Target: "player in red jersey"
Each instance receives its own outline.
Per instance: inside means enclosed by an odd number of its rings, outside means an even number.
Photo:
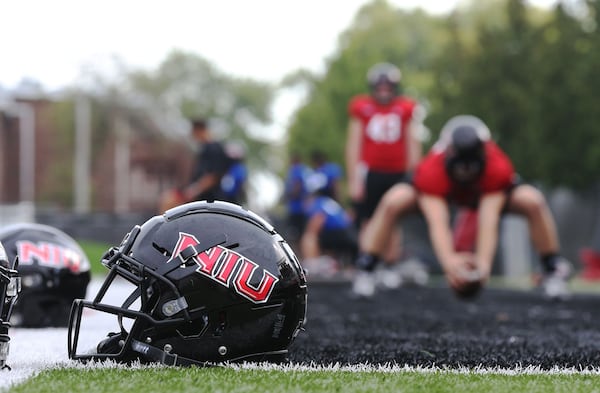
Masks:
[[[396,183],[408,181],[407,173],[413,169],[421,156],[421,142],[417,134],[423,118],[423,111],[416,101],[400,94],[401,73],[397,67],[388,63],[381,63],[373,66],[367,74],[370,93],[356,96],[351,99],[348,108],[350,118],[346,148],[346,167],[348,178],[349,195],[355,209],[355,219],[360,232],[371,216],[384,193]],[[400,237],[399,228],[394,228],[395,236],[390,237],[386,261],[391,263],[397,261],[400,255],[399,249]]]
[[[398,184],[385,194],[366,230],[361,247],[362,268],[366,272],[373,270],[383,249],[384,239],[399,216],[418,207],[426,219],[433,248],[449,283],[456,293],[463,296],[473,296],[489,279],[498,240],[498,228],[501,215],[505,212],[521,214],[527,219],[533,244],[540,257],[545,274],[542,285],[546,295],[552,298],[562,298],[568,294],[567,281],[571,272],[571,265],[559,255],[560,248],[555,223],[542,193],[532,186],[520,182],[510,159],[490,138],[490,132],[486,125],[477,117],[464,115],[452,118],[444,127],[438,141],[420,163],[415,171],[412,185]],[[478,219],[476,244],[474,252],[456,250],[454,246],[450,210],[450,205],[476,210]]]

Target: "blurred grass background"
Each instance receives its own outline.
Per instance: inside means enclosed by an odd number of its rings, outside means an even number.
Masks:
[[[93,276],[104,275],[107,273],[107,269],[101,264],[101,259],[104,254],[112,245],[106,243],[88,240],[76,240],[82,248],[89,260],[91,265],[91,271]]]

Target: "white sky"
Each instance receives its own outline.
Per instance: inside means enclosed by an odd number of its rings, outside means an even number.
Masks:
[[[76,81],[83,67],[107,64],[112,55],[116,55],[130,67],[154,68],[175,48],[191,51],[214,63],[220,69],[237,76],[246,76],[265,81],[276,81],[288,73],[300,67],[320,72],[326,57],[331,55],[336,48],[338,35],[349,26],[357,11],[367,0],[92,0],[2,0],[0,4],[0,31],[2,54],[0,58],[0,87],[13,88],[24,78],[35,79],[48,89],[54,89]],[[395,6],[409,8],[419,6],[433,13],[442,13],[451,10],[460,0],[387,0]],[[541,5],[553,4],[557,0],[529,0]]]

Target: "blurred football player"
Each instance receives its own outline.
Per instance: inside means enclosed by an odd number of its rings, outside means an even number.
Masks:
[[[221,188],[221,180],[228,170],[232,162],[225,150],[223,143],[215,138],[211,130],[209,123],[206,119],[199,118],[191,121],[191,136],[198,148],[195,159],[190,180],[188,184],[183,187],[167,190],[160,196],[158,209],[160,213],[174,207],[188,202],[202,200],[223,200],[225,197]]]
[[[425,111],[417,102],[401,93],[401,72],[395,65],[388,63],[378,63],[369,69],[367,76],[370,94],[363,94],[353,97],[348,105],[349,119],[345,156],[348,180],[349,196],[355,210],[354,214],[360,238],[363,234],[364,225],[369,221],[385,192],[397,183],[409,181],[408,173],[413,170],[421,156],[422,148],[419,133]],[[388,229],[394,236],[387,237],[386,252],[380,256],[389,264],[397,262],[401,256],[401,235],[399,227],[393,226]]]
[[[326,153],[318,149],[314,149],[311,153],[311,162],[312,168],[315,173],[323,175],[326,179],[326,183],[323,188],[319,191],[321,195],[329,197],[337,201],[340,201],[341,192],[340,191],[340,185],[343,174],[342,168],[336,163],[329,160]]]
[[[248,168],[246,162],[246,147],[241,141],[230,141],[225,144],[225,151],[231,162],[229,168],[221,180],[221,189],[224,201],[233,203],[243,205],[247,202],[247,196],[246,187],[248,180]]]
[[[9,353],[9,345],[10,341],[9,332],[11,325],[9,321],[14,304],[20,290],[20,278],[15,267],[18,262],[17,258],[9,259],[1,242],[0,244],[0,369],[10,368],[5,364]]]
[[[568,282],[572,268],[570,263],[559,255],[560,247],[554,220],[542,193],[531,185],[520,182],[510,159],[491,139],[489,129],[481,120],[473,116],[461,115],[450,119],[443,128],[438,141],[416,169],[412,186],[401,184],[395,186],[384,196],[367,231],[357,263],[362,268],[361,277],[367,277],[377,264],[384,240],[397,217],[413,209],[418,205],[427,222],[431,241],[436,255],[444,271],[449,284],[459,296],[472,297],[488,281],[498,240],[498,228],[501,215],[506,212],[521,214],[527,219],[533,244],[540,257],[544,272],[542,287],[546,295],[551,298],[565,298],[568,294]],[[451,216],[450,206],[477,210],[477,238],[474,252],[456,250],[450,225]],[[364,279],[363,286],[356,289],[366,295],[373,294],[371,280]]]
[[[0,241],[4,244],[9,260],[18,257],[18,269],[22,285],[22,290],[16,303],[10,320],[13,326],[32,327],[60,327],[67,326],[69,313],[73,300],[77,298],[85,297],[88,284],[90,280],[90,264],[88,258],[75,240],[65,233],[58,229],[48,225],[29,223],[20,223],[10,225],[0,229]]]
[[[340,258],[349,256],[350,260],[355,259],[358,249],[358,242],[355,228],[348,213],[335,199],[330,196],[329,182],[326,175],[322,172],[312,174],[307,180],[307,188],[309,195],[304,202],[304,206],[307,222],[300,241],[303,267],[307,269],[308,278],[330,278],[336,275],[342,267],[339,262]]]
[[[285,205],[287,230],[286,237],[287,240],[294,250],[299,250],[299,246],[300,238],[304,231],[306,223],[306,216],[304,212],[304,202],[308,194],[306,182],[312,171],[310,167],[302,161],[301,157],[298,153],[294,152],[290,156],[290,160],[284,182],[284,188],[282,198]]]

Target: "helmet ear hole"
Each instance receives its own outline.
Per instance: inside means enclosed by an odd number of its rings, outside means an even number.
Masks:
[[[208,315],[204,314],[197,318],[196,318],[194,323],[185,323],[180,326],[176,329],[176,332],[179,337],[183,339],[192,339],[202,337],[206,334],[209,326],[209,319]]]
[[[223,311],[220,311],[217,318],[217,323],[215,328],[213,332],[213,336],[217,337],[222,336],[227,327],[227,313]]]

